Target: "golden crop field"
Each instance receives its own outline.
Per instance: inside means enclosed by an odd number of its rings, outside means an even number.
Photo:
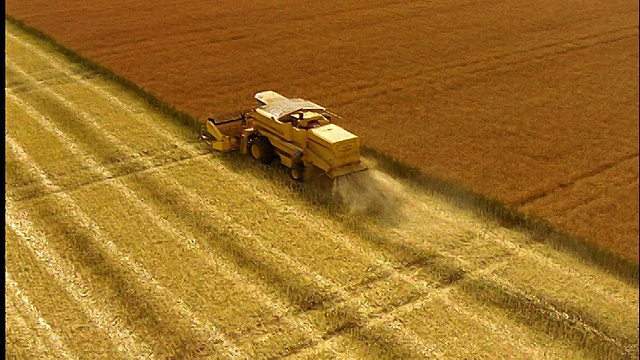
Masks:
[[[468,1],[328,0],[313,3],[276,0],[267,2],[220,0],[213,7],[199,0],[184,0],[151,6],[147,0],[69,0],[61,2],[23,0],[6,2],[8,20],[50,39],[90,61],[128,81],[128,87],[144,88],[153,98],[189,114],[188,120],[204,123],[209,115],[241,110],[254,105],[253,94],[266,90],[313,100],[340,114],[364,147],[416,171],[416,177],[455,191],[457,199],[465,191],[484,205],[531,228],[547,228],[539,239],[573,249],[590,261],[637,276],[639,255],[638,146],[640,138],[638,111],[638,3],[626,0],[596,1]]]
[[[616,359],[638,357],[638,286],[512,230],[455,206],[450,200],[375,170],[365,175],[392,194],[391,210],[383,214],[356,213],[332,194],[331,184],[321,181],[299,184],[289,180],[283,167],[260,165],[248,156],[215,154],[190,129],[180,126],[175,119],[148,105],[131,91],[67,59],[48,44],[6,23],[6,166],[5,268],[6,358],[118,358],[347,359],[402,358]],[[353,183],[342,183],[345,202]],[[371,201],[387,201],[372,194]]]

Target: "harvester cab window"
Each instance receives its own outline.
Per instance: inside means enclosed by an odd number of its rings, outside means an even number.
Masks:
[[[304,114],[301,112],[297,113],[295,113],[290,116],[287,121],[292,123],[294,127],[299,127],[300,122],[304,119]]]

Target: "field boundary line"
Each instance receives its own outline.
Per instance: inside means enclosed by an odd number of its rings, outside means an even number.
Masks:
[[[39,328],[43,329],[48,335],[49,342],[58,353],[63,357],[76,359],[79,357],[69,350],[60,336],[43,317],[41,313],[35,305],[30,300],[25,290],[21,289],[18,283],[12,279],[12,277],[9,272],[5,268],[5,284],[12,290],[11,295],[21,300],[22,305],[29,314],[29,316],[35,320]]]
[[[117,263],[124,265],[125,269],[131,271],[137,276],[136,281],[152,293],[163,292],[167,299],[171,299],[176,309],[166,309],[170,311],[175,311],[184,318],[191,321],[199,327],[199,331],[211,332],[209,336],[219,339],[225,346],[222,350],[227,352],[227,356],[233,358],[242,353],[236,348],[220,333],[214,325],[209,323],[206,319],[201,319],[193,313],[191,309],[179,298],[173,295],[170,290],[163,286],[143,268],[135,260],[131,259],[124,253],[110,240],[103,236],[98,225],[86,214],[82,210],[75,202],[71,196],[64,192],[60,192],[57,197],[66,203],[71,215],[75,217],[79,221],[78,225],[92,232],[94,244],[107,254],[111,255],[112,259]],[[24,163],[29,165],[33,171],[37,173],[42,184],[46,187],[58,187],[50,181],[45,173],[37,166],[17,143],[7,135],[6,140],[11,144],[12,148],[17,149],[21,152],[20,157]]]

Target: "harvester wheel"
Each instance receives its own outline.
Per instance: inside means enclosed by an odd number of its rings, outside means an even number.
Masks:
[[[290,169],[290,177],[297,181],[303,181],[304,167],[301,163],[296,163]]]
[[[273,159],[275,155],[273,146],[267,138],[263,136],[259,136],[251,140],[250,147],[250,151],[252,156],[257,160],[265,164],[270,163]]]

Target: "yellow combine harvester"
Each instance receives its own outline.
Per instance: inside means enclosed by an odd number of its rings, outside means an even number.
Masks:
[[[302,181],[305,167],[314,166],[324,171],[330,179],[368,169],[361,162],[359,137],[332,123],[330,114],[321,106],[303,99],[289,99],[273,91],[265,91],[256,94],[255,98],[261,105],[235,118],[219,121],[213,118],[208,119],[203,137],[210,142],[214,150],[226,152],[240,149],[242,154],[250,153],[256,159],[264,163],[269,163],[277,156],[282,164],[289,168],[291,177],[296,180]]]

